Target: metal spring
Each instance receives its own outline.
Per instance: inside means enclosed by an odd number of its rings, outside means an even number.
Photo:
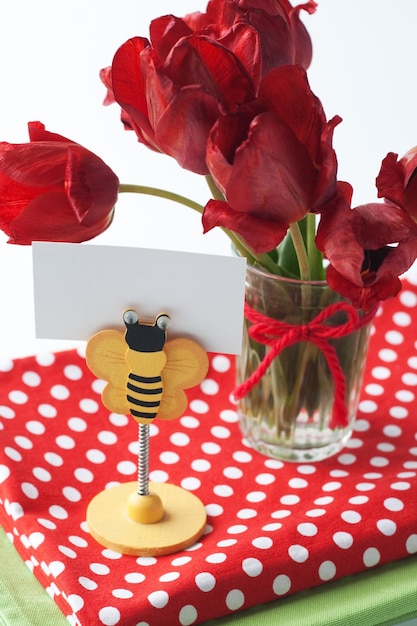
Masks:
[[[138,440],[139,444],[138,463],[138,495],[145,496],[149,495],[149,433],[150,425],[140,423],[139,426]]]

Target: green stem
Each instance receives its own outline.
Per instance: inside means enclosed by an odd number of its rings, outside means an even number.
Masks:
[[[323,258],[315,243],[316,229],[316,216],[312,213],[308,213],[306,217],[307,231],[306,243],[307,245],[307,251],[312,279],[319,280],[323,280],[324,278]]]
[[[201,214],[203,213],[204,207],[198,203],[181,195],[162,189],[152,187],[130,184],[120,184],[119,189],[119,193],[136,193],[155,196],[170,200],[184,205],[196,211]]]
[[[311,280],[311,277],[309,260],[306,248],[298,223],[294,222],[295,223],[290,224],[289,230],[291,235],[296,253],[300,271],[300,279],[306,281]]]

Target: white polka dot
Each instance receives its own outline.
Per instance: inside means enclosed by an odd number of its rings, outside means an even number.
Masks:
[[[227,559],[227,555],[224,553],[220,552],[218,553],[214,553],[206,557],[206,561],[213,564],[216,563],[222,563]]]
[[[7,406],[1,405],[0,408],[0,417],[4,418],[5,419],[12,419],[15,417],[15,413],[11,408]]]
[[[162,470],[153,470],[155,471],[151,471],[149,475],[149,479],[154,482],[163,483],[168,481],[169,479],[169,474],[166,472]]]
[[[388,519],[379,519],[376,524],[378,529],[382,534],[386,536],[390,536],[394,535],[397,529],[397,525],[392,520]]]
[[[411,316],[407,313],[403,311],[398,311],[393,314],[393,320],[396,325],[402,327],[406,327],[410,325],[411,323]]]
[[[298,495],[290,494],[289,495],[285,495],[280,498],[280,502],[285,505],[294,505],[300,502],[300,498]]]
[[[66,556],[73,559],[77,558],[77,553],[73,550],[72,549],[65,546],[59,545],[58,548],[59,551]]]
[[[32,472],[37,479],[43,482],[47,482],[51,481],[52,477],[50,472],[43,468],[39,467],[34,467],[36,468],[33,468]]]
[[[395,398],[400,401],[403,402],[413,402],[415,398],[415,394],[410,391],[406,390],[400,390],[395,393]]]
[[[137,472],[137,468],[136,464],[130,461],[122,461],[117,464],[117,470],[120,474],[128,476],[129,475],[135,474]]]
[[[192,558],[188,556],[181,556],[183,557],[178,557],[172,560],[171,563],[175,567],[184,565],[188,563],[192,560]]]
[[[273,532],[280,529],[283,525],[280,523],[271,523],[263,526],[262,529],[263,531],[272,532]]]
[[[245,599],[244,595],[242,591],[238,589],[233,589],[227,594],[226,599],[226,604],[229,610],[233,611],[240,609],[244,605]]]
[[[389,464],[389,460],[388,459],[384,457],[376,456],[377,457],[372,457],[370,460],[370,464],[374,467],[385,467]]]
[[[377,411],[378,406],[375,401],[369,400],[364,400],[359,403],[359,410],[363,413],[373,413]]]
[[[179,572],[168,572],[160,576],[159,581],[162,582],[172,582],[178,579],[180,576]]]
[[[408,538],[406,542],[406,549],[409,554],[413,554],[417,553],[417,534],[413,534],[408,537]]]
[[[246,500],[249,502],[254,503],[261,502],[266,499],[266,495],[264,492],[260,491],[252,491],[254,492],[249,492],[246,496]]]
[[[227,423],[237,423],[239,418],[237,413],[238,412],[233,410],[227,409],[221,410],[219,416],[221,420]]]
[[[56,408],[54,406],[47,403],[41,403],[37,408],[38,413],[43,417],[48,418],[52,418],[56,417],[57,413],[58,413]]]
[[[162,452],[159,456],[160,461],[165,464],[169,465],[179,463],[177,462],[181,459],[177,453],[169,451],[164,451],[166,452]]]
[[[194,412],[198,414],[204,414],[208,412],[209,408],[209,406],[205,401],[201,400],[192,400],[189,405],[190,409]]]
[[[87,423],[85,420],[78,417],[73,417],[68,420],[68,427],[75,432],[84,432],[87,428]]]
[[[263,536],[255,538],[252,542],[252,545],[257,548],[259,549],[266,550],[270,549],[273,545],[273,540],[269,537],[261,537]]]
[[[222,515],[224,511],[223,507],[217,504],[209,504],[205,507],[207,515],[215,517]]]
[[[55,355],[52,353],[43,353],[41,354],[37,354],[35,358],[37,363],[43,367],[47,367],[51,365],[55,362]]]
[[[318,529],[316,525],[311,523],[301,523],[297,525],[297,530],[301,535],[309,537],[315,536],[318,533]]]
[[[28,498],[33,499],[33,500],[38,498],[39,496],[39,490],[32,484],[27,482],[23,482],[21,486],[21,488],[23,492]]]
[[[134,594],[130,591],[125,589],[118,588],[120,589],[114,589],[111,594],[115,597],[119,599],[127,599],[132,598]]]
[[[243,476],[243,472],[240,468],[234,467],[227,467],[223,470],[223,474],[226,478],[233,479],[239,479]]]
[[[338,456],[338,460],[341,464],[346,465],[351,465],[355,463],[357,459],[355,455],[347,453]]]
[[[195,576],[195,582],[197,586],[201,591],[205,592],[209,592],[213,590],[216,584],[216,579],[211,573],[205,572],[201,572]]]
[[[106,456],[103,451],[96,449],[89,449],[86,453],[86,458],[92,463],[97,464],[101,464],[105,462],[107,457]]]
[[[357,419],[354,424],[354,430],[357,432],[365,432],[369,430],[370,428],[370,423],[368,420],[364,419]]]
[[[9,446],[5,446],[4,451],[6,455],[7,456],[12,460],[18,462],[22,461],[22,455],[20,452]]]
[[[288,486],[291,488],[298,489],[305,488],[309,486],[309,484],[307,480],[300,478],[296,477],[291,479],[288,482]]]
[[[245,451],[237,451],[233,453],[233,458],[236,462],[245,463],[250,463],[253,459],[252,455],[249,453]]]
[[[88,590],[93,590],[97,589],[98,585],[96,582],[84,576],[80,576],[78,579],[79,584],[84,588]]]
[[[341,483],[337,481],[331,481],[327,483],[326,483],[322,486],[322,490],[326,492],[331,492],[339,489],[342,487],[342,483]]]
[[[406,373],[401,376],[401,380],[405,385],[412,386],[416,386],[417,384],[417,375],[413,373],[409,372]]]
[[[179,419],[182,426],[186,427],[184,428],[194,429],[198,428],[200,425],[200,421],[196,418],[192,416],[184,416]]]
[[[75,442],[73,438],[67,435],[61,435],[55,438],[57,446],[65,450],[69,450],[74,448],[75,446]]]
[[[200,387],[203,392],[207,395],[215,395],[218,393],[219,389],[219,385],[215,380],[211,379],[206,379],[201,383]]]
[[[62,457],[56,453],[50,452],[48,452],[44,454],[44,456],[45,460],[51,465],[55,467],[59,467],[63,465],[64,462]]]
[[[375,548],[373,547],[369,547],[371,548],[366,549],[363,555],[363,561],[365,566],[368,567],[372,567],[378,564],[380,560],[380,555],[379,551]]]
[[[391,488],[398,491],[405,491],[411,488],[411,487],[410,483],[403,481],[397,481],[399,482],[395,482],[390,485]]]
[[[348,500],[350,504],[357,505],[359,505],[367,503],[369,501],[369,497],[365,496],[354,496]]]
[[[211,442],[206,442],[201,445],[201,447],[202,451],[206,454],[211,455],[215,455],[220,453],[221,451],[221,447],[217,443]]]
[[[31,440],[28,438],[24,436],[16,436],[15,439],[16,444],[20,447],[26,450],[29,450],[33,448],[33,444]]]
[[[70,364],[70,365],[65,366],[63,372],[64,372],[64,376],[70,380],[76,381],[81,379],[83,375],[82,370],[79,366]]]
[[[190,626],[195,623],[198,617],[198,613],[196,609],[193,605],[186,605],[181,608],[179,615],[179,621],[182,626]]]
[[[324,509],[312,509],[307,511],[306,512],[306,516],[315,518],[316,517],[320,517],[326,514],[326,510]]]
[[[403,510],[404,506],[403,502],[400,500],[396,498],[388,498],[384,500],[383,504],[386,509],[392,512],[395,512]]]
[[[230,526],[227,530],[228,533],[231,534],[235,535],[236,534],[240,534],[246,532],[248,528],[247,526],[240,524],[242,525],[236,525]]]
[[[52,397],[58,400],[65,400],[69,398],[70,394],[70,393],[67,387],[63,385],[59,384],[56,384],[58,385],[54,385],[50,390],[50,393]]]
[[[409,413],[409,411],[404,407],[398,406],[394,406],[389,409],[389,413],[391,417],[398,419],[403,419],[407,417]]]
[[[346,522],[350,524],[356,524],[360,522],[362,518],[362,516],[357,512],[352,510],[348,510],[341,513],[341,518]]]
[[[385,338],[386,342],[392,345],[399,345],[404,342],[404,338],[403,334],[398,331],[394,330],[389,331],[385,333]]]
[[[114,626],[119,623],[121,618],[121,614],[119,610],[115,607],[111,606],[108,606],[101,608],[98,614],[101,623],[106,626]]]
[[[319,576],[322,581],[328,581],[334,578],[336,574],[336,568],[335,564],[331,561],[328,560],[321,563],[321,564],[318,571]]]
[[[194,491],[200,488],[201,484],[201,482],[198,478],[194,477],[188,477],[181,480],[181,487],[185,489],[190,491]]]
[[[55,523],[49,520],[44,519],[42,518],[38,518],[38,523],[49,530],[56,530],[57,527]]]
[[[222,497],[230,497],[234,495],[234,491],[232,487],[231,486],[222,484],[223,485],[216,485],[213,489],[213,491],[217,496]]]
[[[349,549],[353,544],[353,536],[346,532],[340,531],[333,534],[333,540],[338,547],[342,549]]]
[[[391,373],[390,369],[384,366],[376,366],[378,367],[374,367],[371,371],[371,375],[375,378],[381,380],[385,380],[389,378],[391,374]]]
[[[20,405],[25,404],[28,400],[28,395],[22,391],[18,390],[12,390],[8,395],[9,400],[15,404],[19,404]]]
[[[68,501],[73,502],[78,502],[81,500],[82,496],[80,492],[76,489],[73,487],[67,486],[62,489],[62,492],[64,496]]]
[[[220,373],[224,373],[228,371],[231,367],[231,363],[229,358],[223,355],[217,355],[213,357],[212,362],[212,366],[214,370]]]
[[[417,295],[413,292],[409,290],[405,289],[403,289],[398,296],[401,303],[405,306],[412,308],[416,306],[417,304]]]
[[[2,357],[0,361],[0,371],[3,372],[8,372],[13,370],[14,364],[12,360],[7,358]]]
[[[129,417],[125,415],[113,413],[112,412],[109,416],[109,420],[111,424],[115,426],[120,427],[126,426],[129,422]]]
[[[257,511],[253,509],[245,508],[246,509],[241,509],[237,512],[236,516],[240,519],[251,519],[257,516]]]
[[[273,584],[273,590],[275,594],[279,596],[287,594],[291,587],[291,580],[287,575],[281,574],[274,579]]]
[[[269,485],[275,482],[276,479],[274,475],[269,473],[261,473],[263,474],[258,474],[255,478],[255,482],[260,485],[264,486],[265,485]]]
[[[318,498],[313,503],[319,506],[325,506],[332,503],[334,501],[334,497],[330,496],[326,496]]]
[[[378,396],[383,394],[384,392],[384,387],[381,385],[374,383],[372,383],[365,386],[365,392],[370,395],[373,396]]]
[[[86,547],[88,546],[88,542],[84,539],[76,535],[73,535],[69,536],[69,541],[74,545],[78,547]]]
[[[282,509],[281,509],[271,513],[271,517],[274,519],[283,519],[291,515],[291,511]]]
[[[49,563],[48,568],[50,572],[55,578],[59,576],[64,570],[65,572],[65,564],[60,561],[56,560]]]
[[[288,553],[292,560],[298,563],[302,563],[306,561],[309,557],[309,553],[307,549],[306,548],[302,546],[297,544],[292,544],[288,549]]]
[[[114,432],[110,431],[102,431],[98,433],[97,437],[100,442],[104,445],[114,445],[117,441],[117,436]]]
[[[229,438],[231,434],[229,429],[225,427],[221,426],[213,426],[210,431],[213,437],[220,439],[225,439]]]
[[[94,478],[94,475],[89,469],[85,468],[76,468],[74,472],[74,475],[76,479],[80,482],[88,484],[89,483],[93,482]]]
[[[8,514],[12,517],[14,521],[16,521],[21,518],[24,514],[24,510],[20,503],[16,502],[12,502],[8,504],[7,505],[8,500],[5,503],[5,508]]]
[[[144,581],[146,577],[143,573],[135,572],[131,573],[126,574],[124,578],[125,578],[126,582],[133,584],[138,584]]]
[[[180,432],[175,432],[177,433],[173,433],[170,437],[170,442],[174,445],[179,447],[183,447],[187,446],[190,442],[190,438],[187,434]]]
[[[106,575],[110,573],[110,569],[107,565],[100,563],[91,563],[89,566],[92,572],[98,575]]]
[[[387,425],[383,427],[383,432],[387,437],[394,438],[400,437],[402,434],[402,428],[396,425]]]
[[[26,385],[31,387],[35,387],[39,386],[41,382],[41,378],[38,373],[31,371],[26,371],[22,376],[22,380]]]
[[[31,420],[27,422],[26,423],[26,429],[31,433],[35,435],[40,435],[45,433],[46,429],[44,425],[40,422],[35,420]]]
[[[68,518],[68,512],[62,507],[58,505],[51,505],[48,510],[51,516],[57,519],[62,520],[63,520]]]

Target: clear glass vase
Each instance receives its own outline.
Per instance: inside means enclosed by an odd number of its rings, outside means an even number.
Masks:
[[[319,461],[337,453],[345,444],[351,435],[358,405],[370,334],[371,315],[365,325],[343,337],[328,340],[334,348],[342,370],[346,387],[345,398],[345,424],[334,425],[335,380],[323,350],[310,340],[303,340],[283,349],[272,361],[266,372],[238,403],[238,411],[242,433],[251,446],[267,456],[287,461],[306,462]],[[346,301],[323,281],[313,282],[286,279],[248,266],[246,277],[246,301],[250,308],[268,318],[293,325],[307,325],[322,311],[332,304]],[[251,338],[248,332],[251,322],[245,319],[242,353],[238,358],[237,370],[238,384],[245,382],[257,368],[271,348]],[[326,326],[338,327],[346,322],[347,312],[340,311],[323,322]]]

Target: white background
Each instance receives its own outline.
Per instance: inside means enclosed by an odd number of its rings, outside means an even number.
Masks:
[[[40,120],[51,130],[79,142],[102,157],[114,170],[122,182],[162,186],[204,203],[209,198],[204,179],[183,170],[169,157],[153,153],[137,142],[134,134],[123,130],[116,105],[102,107],[105,90],[98,77],[99,69],[110,64],[116,48],[132,35],[148,35],[148,23],[154,17],[170,12],[181,16],[190,11],[205,9],[206,2],[201,0],[155,0],[151,3],[143,0],[73,0],[66,2],[56,0],[2,0],[0,11],[0,82],[1,86],[0,139],[11,143],[27,141],[27,121]],[[354,202],[358,204],[376,200],[375,180],[382,159],[390,150],[402,154],[417,143],[415,56],[415,30],[417,22],[417,2],[413,0],[336,0],[319,0],[318,11],[312,16],[302,13],[312,38],[314,50],[313,63],[309,72],[312,89],[321,99],[328,117],[339,114],[344,121],[336,130],[334,143],[339,157],[339,178],[349,181],[355,188]],[[182,206],[143,196],[123,196],[118,204],[115,221],[109,230],[93,242],[100,244],[129,245],[229,254],[229,242],[219,231],[202,236],[199,216]],[[69,344],[34,339],[33,307],[30,248],[6,245],[6,237],[0,234],[0,359],[63,347]]]

